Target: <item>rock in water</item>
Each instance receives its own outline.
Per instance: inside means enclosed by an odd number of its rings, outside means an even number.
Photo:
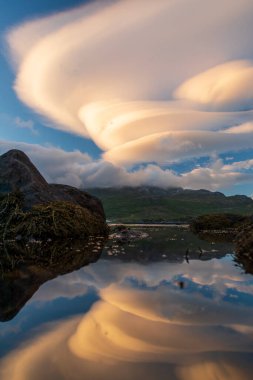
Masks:
[[[14,239],[21,236],[22,239],[41,238],[82,237],[90,235],[102,235],[107,234],[107,226],[105,220],[105,216],[102,204],[100,200],[86,192],[70,186],[64,185],[48,184],[44,178],[26,155],[22,151],[16,150],[11,150],[0,156],[0,194],[1,198],[0,209],[0,237],[3,239]]]

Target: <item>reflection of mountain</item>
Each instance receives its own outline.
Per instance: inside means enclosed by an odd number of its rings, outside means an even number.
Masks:
[[[18,245],[6,247],[6,258],[2,266],[2,271],[0,281],[0,321],[6,321],[12,319],[39,288],[43,283],[56,277],[76,270],[97,260],[100,256],[103,248],[104,242],[104,238],[98,238],[94,239],[90,239],[78,241],[71,241],[63,243],[58,242],[48,243],[42,246],[34,243],[29,246],[18,246]]]

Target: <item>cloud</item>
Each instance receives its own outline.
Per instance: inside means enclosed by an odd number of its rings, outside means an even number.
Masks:
[[[32,134],[38,134],[38,132],[34,127],[34,122],[31,120],[24,120],[19,117],[15,117],[17,118],[14,118],[14,122],[17,127],[22,129],[26,129],[30,130]]]
[[[156,186],[165,188],[170,187],[179,187],[196,189],[203,188],[214,190],[221,188],[227,188],[240,183],[252,182],[253,178],[253,173],[249,170],[244,171],[253,167],[252,160],[239,161],[228,165],[223,163],[222,159],[215,159],[207,166],[196,167],[189,171],[181,174],[169,169],[164,169],[156,165],[152,164],[141,166],[133,171],[129,171],[122,167],[113,164],[102,159],[94,160],[87,154],[77,150],[69,152],[57,147],[0,140],[0,154],[4,154],[7,150],[16,148],[23,150],[30,158],[50,183],[63,183],[82,188],[97,187],[147,186]]]
[[[193,380],[197,378],[204,378],[207,380],[219,379],[228,380],[240,380],[242,377],[247,376],[242,369],[237,369],[233,363],[218,361],[213,362],[211,361],[204,361],[201,363],[195,364],[191,366],[186,366],[178,370],[178,374],[181,380]]]
[[[25,129],[29,131],[34,135],[36,135],[38,134],[38,130],[35,128],[34,123],[32,120],[25,120],[18,116],[14,117],[10,115],[4,113],[0,113],[0,122],[3,127],[9,129],[7,128],[12,128]]]
[[[15,352],[6,359],[1,367],[0,372],[2,379],[25,380],[33,379],[35,376],[37,380],[42,380],[44,371],[53,371],[54,365],[50,358],[54,357],[57,349],[61,356],[64,352],[61,348],[65,343],[66,336],[72,333],[76,325],[75,319],[62,324],[58,329],[53,330],[54,324],[47,326],[47,332],[46,336],[39,337],[38,339],[34,340],[34,347],[31,349],[30,345],[22,350]],[[12,355],[17,359],[15,365],[11,365]],[[49,344],[49,336],[52,340],[53,344]],[[47,366],[44,362],[47,357]]]
[[[253,133],[235,135],[235,133],[224,132],[194,131],[167,132],[154,134],[121,145],[105,153],[104,158],[109,161],[120,164],[130,164],[146,162],[160,162],[169,164],[174,161],[179,161],[189,159],[193,157],[210,156],[215,153],[217,154],[228,151],[238,151],[251,148],[252,144]]]
[[[241,134],[245,133],[250,134],[248,133],[253,133],[253,123],[248,122],[250,123],[245,123],[240,125],[229,128],[225,130],[224,131],[224,132],[229,133]]]
[[[91,158],[87,154],[77,151],[67,152],[59,148],[51,146],[43,146],[35,144],[30,144],[21,142],[17,142],[0,140],[0,150],[1,154],[11,149],[19,149],[24,151],[43,174],[49,182],[60,183],[64,183],[76,186],[82,186],[81,173],[81,169],[92,162]]]
[[[86,294],[88,288],[94,288],[100,295],[103,300],[119,306],[126,312],[131,312],[131,308],[135,309],[132,312],[142,317],[145,311],[145,316],[150,319],[152,315],[156,314],[156,319],[163,320],[171,316],[172,310],[177,315],[181,306],[176,301],[180,299],[182,304],[187,304],[187,307],[181,315],[182,319],[187,318],[187,312],[184,314],[188,307],[191,311],[190,299],[187,294],[179,294],[177,282],[179,273],[188,273],[182,276],[187,280],[194,283],[197,289],[207,286],[211,288],[217,302],[222,297],[226,294],[227,289],[233,289],[253,296],[253,285],[245,282],[241,275],[240,271],[236,266],[231,266],[231,261],[225,260],[215,259],[211,261],[191,261],[190,267],[186,262],[177,264],[164,261],[162,262],[151,263],[147,266],[143,266],[133,261],[122,264],[122,262],[108,260],[101,258],[98,263],[89,265],[81,270],[64,276],[64,280],[59,277],[43,285],[33,297],[30,302],[44,301],[53,300],[64,296],[72,298]],[[168,297],[165,289],[167,284],[168,288],[173,287],[175,291],[171,297],[173,308],[170,307],[168,302],[162,302],[158,309],[149,305],[148,301],[157,302],[155,289],[160,287],[165,290],[161,297],[162,299]],[[227,312],[224,317],[224,321],[230,319],[230,323],[238,322],[249,323],[251,316],[247,313],[235,312],[231,314],[229,307]],[[195,313],[196,324],[201,322],[203,324],[212,322],[213,315],[208,316],[210,311],[205,309],[201,312],[196,308]],[[135,289],[135,297],[136,303],[131,297],[131,302],[128,302],[128,287],[140,288],[140,293]],[[149,289],[146,297],[141,285]],[[138,279],[135,286],[130,279]],[[141,305],[138,310],[139,297],[142,301]],[[202,318],[201,313],[205,314],[205,318]],[[212,301],[211,303],[212,307],[216,308]]]
[[[253,77],[253,66],[251,61],[232,61],[214,67],[188,80],[184,83],[176,90],[175,94],[176,98],[185,99],[206,105],[210,109],[217,109],[234,111],[239,110],[252,109],[253,105],[253,90],[251,84]]]
[[[25,23],[9,31],[7,38],[16,71],[15,89],[20,99],[29,106],[49,119],[53,127],[91,138],[104,152],[103,159],[124,167],[138,163],[170,163],[179,160],[252,148],[252,128],[236,127],[252,122],[253,112],[253,93],[250,84],[253,78],[253,51],[251,37],[253,30],[252,17],[253,5],[251,0],[243,0],[239,3],[228,0],[214,0],[203,3],[199,0],[190,0],[186,2],[141,0],[131,2],[121,1],[95,2],[75,9]],[[100,170],[116,173],[107,162]],[[126,173],[124,168],[119,173]]]

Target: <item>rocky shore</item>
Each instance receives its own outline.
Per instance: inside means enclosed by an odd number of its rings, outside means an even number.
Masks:
[[[253,260],[253,216],[245,216],[230,214],[216,214],[212,215],[204,215],[199,217],[192,221],[190,228],[192,232],[197,234],[204,239],[212,239],[217,241],[222,239],[224,241],[233,241],[235,246],[235,250],[236,254],[241,256],[245,255]]]

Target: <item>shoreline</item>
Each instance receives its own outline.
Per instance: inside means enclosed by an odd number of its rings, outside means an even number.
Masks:
[[[113,223],[107,222],[108,226],[110,227],[114,227],[124,225],[122,226],[137,227],[145,227],[149,228],[154,227],[163,227],[161,228],[176,227],[189,228],[189,224],[185,223],[174,223],[170,222],[166,223]]]

